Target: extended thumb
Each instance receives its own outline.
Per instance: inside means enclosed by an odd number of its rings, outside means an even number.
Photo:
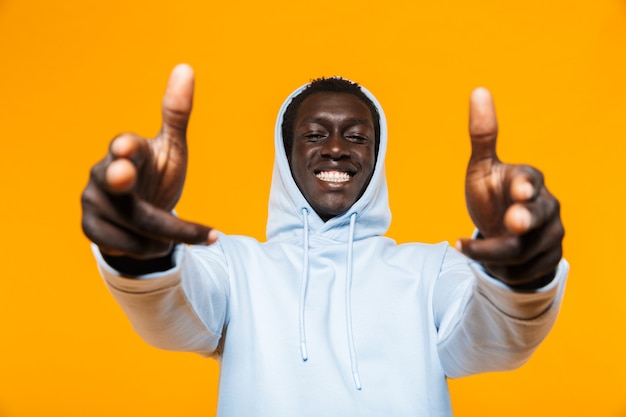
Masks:
[[[490,93],[486,88],[478,87],[472,93],[470,99],[469,124],[469,131],[472,147],[472,159],[481,159],[492,158],[496,156],[496,141],[498,130],[497,121],[494,103]]]
[[[192,108],[194,89],[194,73],[192,68],[186,64],[179,64],[172,70],[162,102],[162,130],[165,134],[184,140],[188,123]]]

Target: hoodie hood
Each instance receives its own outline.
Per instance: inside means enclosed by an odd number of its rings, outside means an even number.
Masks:
[[[308,212],[308,228],[311,235],[324,235],[324,237],[339,241],[349,240],[345,229],[349,227],[351,216],[356,213],[356,222],[359,226],[354,230],[354,240],[359,240],[367,237],[386,234],[392,218],[388,202],[388,193],[384,169],[384,162],[387,144],[387,124],[383,110],[376,98],[362,86],[361,89],[372,101],[378,110],[380,118],[380,130],[379,147],[373,175],[364,193],[348,211],[325,222],[315,212],[302,194],[293,178],[286,155],[282,134],[282,122],[285,111],[291,100],[306,88],[308,83],[293,92],[285,101],[279,111],[275,127],[275,157],[269,203],[269,211],[266,231],[267,241],[277,239],[282,240],[301,236],[304,224],[303,211]]]

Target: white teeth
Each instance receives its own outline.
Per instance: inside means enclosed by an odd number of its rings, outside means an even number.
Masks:
[[[333,171],[322,171],[315,176],[322,181],[331,182],[346,182],[350,180],[350,176],[347,172]]]

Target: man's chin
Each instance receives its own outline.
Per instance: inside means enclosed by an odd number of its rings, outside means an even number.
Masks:
[[[326,222],[332,218],[339,216],[343,214],[348,211],[352,204],[347,205],[345,203],[338,205],[339,204],[313,207],[314,210],[322,220]]]

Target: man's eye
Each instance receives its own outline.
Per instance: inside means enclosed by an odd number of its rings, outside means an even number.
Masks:
[[[365,136],[359,135],[347,135],[346,138],[351,141],[354,142],[367,142],[368,140],[369,139]]]
[[[324,139],[326,136],[322,134],[319,134],[316,133],[312,134],[305,134],[304,137],[309,140],[312,141],[318,141]]]

